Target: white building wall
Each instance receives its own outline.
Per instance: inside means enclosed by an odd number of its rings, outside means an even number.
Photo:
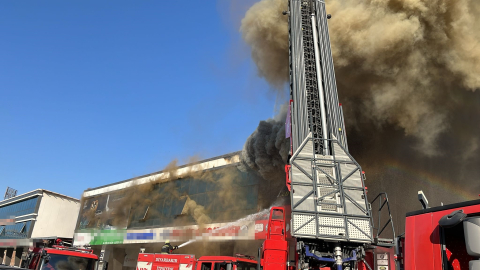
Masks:
[[[80,208],[80,204],[79,200],[63,196],[59,196],[59,194],[51,193],[47,191],[44,191],[41,200],[38,212],[38,215],[35,222],[31,237],[33,238],[42,237],[60,237],[73,238],[75,228]]]

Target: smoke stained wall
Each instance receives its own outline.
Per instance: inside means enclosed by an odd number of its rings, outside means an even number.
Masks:
[[[327,12],[332,14],[329,24],[339,97],[343,104],[350,152],[366,172],[370,199],[380,191],[387,191],[392,202],[395,220],[398,225],[398,232],[403,231],[405,212],[419,209],[420,205],[416,200],[416,191],[423,189],[432,205],[436,205],[474,199],[480,191],[480,159],[478,154],[480,127],[480,85],[480,3],[472,0],[451,1],[447,0],[328,0],[326,4]],[[288,80],[288,17],[281,14],[288,9],[288,0],[262,0],[251,7],[243,18],[240,30],[246,43],[250,45],[252,58],[258,69],[258,74],[281,92]],[[264,128],[262,123],[247,141],[244,151],[250,149],[258,130]],[[258,166],[268,162],[262,159],[251,167]],[[279,147],[281,157],[288,148]],[[268,157],[276,156],[268,152]]]
[[[237,160],[239,152],[223,157],[228,165],[206,169],[199,164],[180,168],[175,161],[170,164],[150,182],[141,184],[137,180],[133,180],[130,187],[123,189],[91,197],[82,198],[78,229],[141,228],[155,226],[162,227],[196,225],[202,226],[213,223],[231,222],[269,207],[277,198],[278,193],[284,186],[278,181],[268,182],[259,174]],[[267,176],[274,174],[276,170],[264,170]],[[279,191],[273,191],[272,185],[278,186]],[[179,169],[183,170],[182,174],[178,174]],[[277,156],[280,151],[276,150]],[[189,240],[187,235],[185,240]]]

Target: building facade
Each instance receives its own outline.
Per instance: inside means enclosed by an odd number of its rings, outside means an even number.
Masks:
[[[126,270],[135,268],[137,256],[141,248],[150,253],[159,252],[165,240],[169,240],[176,246],[192,239],[198,240],[182,248],[178,252],[184,254],[194,254],[198,256],[215,254],[231,256],[236,253],[255,255],[265,236],[265,225],[268,218],[268,210],[273,198],[279,197],[279,192],[256,173],[245,168],[240,161],[240,151],[230,154],[205,160],[171,169],[88,190],[83,193],[82,203],[74,238],[74,245],[91,245],[96,254],[100,255],[109,263],[108,270]],[[280,179],[280,183],[283,187],[285,179]],[[283,196],[288,199],[288,193]]]
[[[1,201],[0,202],[0,262],[6,265],[19,266],[23,254],[31,247],[45,240],[59,238],[72,240],[80,206],[80,200],[43,189],[38,189]]]

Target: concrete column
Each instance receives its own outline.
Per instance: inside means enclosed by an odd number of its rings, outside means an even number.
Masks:
[[[15,261],[16,249],[17,248],[14,248],[11,258],[10,264],[8,265],[13,266],[14,266]]]
[[[4,264],[6,265],[10,265],[14,249],[15,248],[7,248],[4,259]]]
[[[125,249],[123,248],[114,248],[113,251],[113,265],[109,265],[109,269],[107,270],[122,270],[123,265],[125,257]]]
[[[4,248],[0,248],[0,264],[3,264],[3,260],[5,256],[5,253],[6,249]]]
[[[110,264],[111,257],[113,257],[109,255],[112,253],[112,247],[107,245],[102,245],[99,256],[99,263],[97,269],[98,270],[102,270],[105,268],[105,264]],[[110,269],[111,269],[109,265],[108,267]]]
[[[14,266],[20,266],[21,261],[23,252],[23,247],[17,247],[15,251],[14,262]]]

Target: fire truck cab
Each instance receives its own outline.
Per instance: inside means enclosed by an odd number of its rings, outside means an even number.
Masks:
[[[448,205],[430,208],[425,207],[425,209],[413,212],[407,214],[405,236],[399,242],[404,243],[402,255],[398,258],[400,262],[400,269],[411,270],[480,270],[480,200],[474,200]]]
[[[358,263],[358,270],[376,269],[381,270],[480,270],[480,200],[469,201],[429,208],[425,198],[424,209],[407,213],[405,234],[397,238],[395,247],[371,246],[366,252],[364,260]]]
[[[55,245],[50,247],[36,248],[31,248],[27,258],[22,264],[23,268],[35,270],[54,270],[65,269],[88,270],[95,270],[98,262],[98,256],[94,254],[92,249],[84,249]]]

